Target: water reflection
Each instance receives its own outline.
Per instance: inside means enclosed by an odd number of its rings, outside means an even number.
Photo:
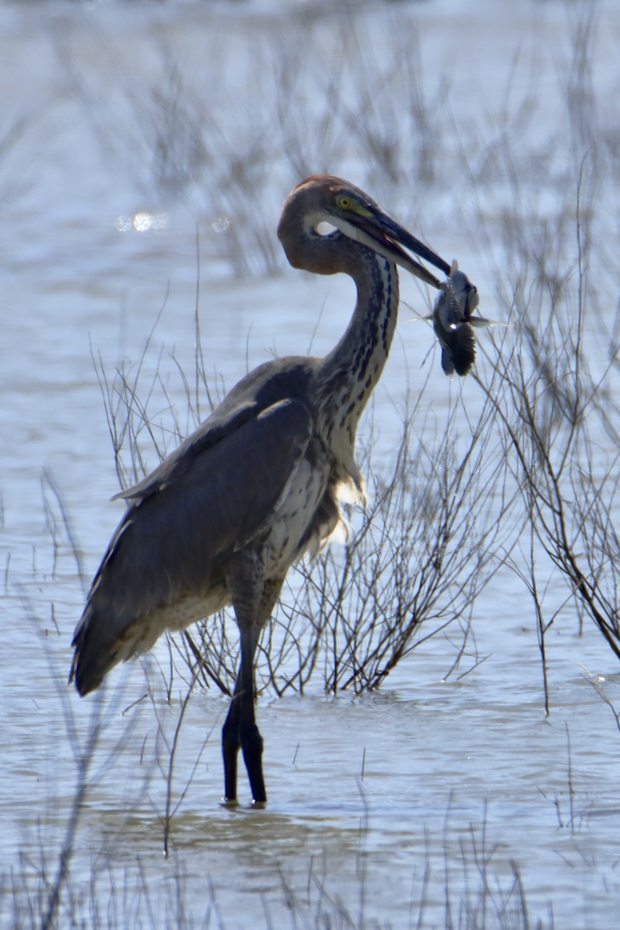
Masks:
[[[133,229],[137,232],[142,232],[163,230],[167,228],[169,221],[167,214],[154,214],[142,211],[132,216],[119,216],[114,223],[115,228],[120,232],[128,232]]]

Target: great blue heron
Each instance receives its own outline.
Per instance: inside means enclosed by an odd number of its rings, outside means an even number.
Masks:
[[[439,288],[439,281],[400,247],[399,243],[448,274],[449,265],[381,211],[377,204],[359,189],[333,176],[312,176],[299,184],[284,203],[277,232],[291,266],[320,274],[348,273],[357,285],[357,303],[346,333],[325,358],[293,357],[268,361],[242,379],[201,427],[144,480],[118,495],[130,503],[94,579],[83,616],[75,632],[72,675],[81,696],[96,689],[112,666],[150,649],[164,630],[179,631],[232,603],[240,633],[241,659],[234,694],[222,733],[226,802],[237,800],[237,752],[242,748],[254,802],[266,802],[262,763],[263,741],[255,722],[253,661],[260,633],[270,617],[291,564],[305,553],[320,551],[341,520],[338,502],[340,485],[362,490],[363,480],[353,457],[357,423],[386,363],[395,328],[399,301],[397,263],[427,283]],[[336,230],[321,236],[317,228],[325,221]]]

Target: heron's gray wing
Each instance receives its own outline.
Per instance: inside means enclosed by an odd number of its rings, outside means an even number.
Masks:
[[[130,500],[144,499],[167,485],[179,479],[195,455],[202,453],[233,433],[245,423],[258,416],[260,412],[284,400],[295,398],[304,401],[307,394],[308,384],[315,370],[318,360],[306,357],[291,357],[270,360],[251,372],[236,385],[209,418],[156,469],[136,485],[116,495],[115,499],[119,498]]]
[[[144,499],[180,478],[197,455],[204,453],[240,428],[243,424],[256,417],[261,407],[254,401],[239,404],[231,411],[222,412],[220,407],[189,437],[152,472],[135,485],[115,495],[112,500],[120,499],[133,500]]]
[[[220,571],[228,556],[266,525],[305,452],[313,429],[307,405],[297,400],[285,400],[271,406],[205,449],[196,444],[185,444],[183,454],[167,479],[130,507],[111,544],[94,581],[82,620],[76,629],[74,670],[82,694],[98,686],[113,661],[109,653],[134,621],[189,594],[203,597],[208,593],[214,571]]]

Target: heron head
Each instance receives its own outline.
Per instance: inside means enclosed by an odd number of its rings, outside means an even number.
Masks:
[[[292,266],[330,275],[344,269],[340,266],[338,245],[344,237],[357,242],[401,266],[428,284],[439,287],[439,280],[404,250],[410,250],[448,275],[451,267],[430,249],[383,212],[375,201],[357,187],[339,178],[327,174],[308,177],[296,187],[285,201],[278,226],[278,235]],[[321,238],[333,241],[331,248],[321,249],[319,261],[312,261],[310,244]],[[319,227],[322,223],[328,223],[337,230],[329,236],[320,236]]]

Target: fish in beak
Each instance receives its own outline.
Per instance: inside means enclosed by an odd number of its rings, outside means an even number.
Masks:
[[[477,289],[459,269],[455,260],[449,271],[448,279],[440,285],[440,293],[435,303],[433,312],[421,318],[431,321],[442,350],[441,364],[446,375],[451,376],[455,372],[460,376],[466,376],[471,370],[475,361],[476,349],[474,327],[490,326],[490,321],[481,317],[473,317],[473,311],[479,306],[479,297]]]

